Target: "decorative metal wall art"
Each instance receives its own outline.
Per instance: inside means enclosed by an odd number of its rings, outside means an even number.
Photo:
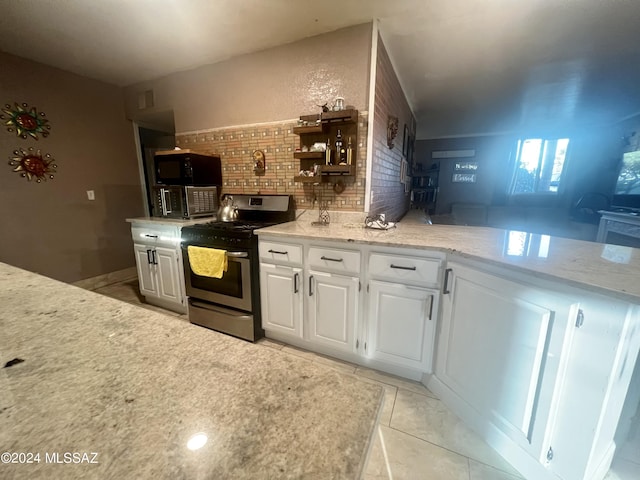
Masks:
[[[393,149],[395,144],[394,145],[394,141],[397,135],[398,131],[398,118],[393,116],[389,116],[388,119],[387,142],[388,148]]]
[[[18,104],[16,101],[13,108],[10,104],[5,104],[5,108],[3,108],[0,117],[9,132],[16,132],[17,136],[25,139],[30,136],[38,141],[38,133],[43,137],[47,137],[51,128],[44,112],[37,112],[35,107],[29,108],[27,103]]]
[[[48,153],[43,156],[39,148],[35,153],[33,148],[29,147],[27,151],[21,148],[13,151],[13,156],[8,163],[13,167],[13,171],[20,173],[20,175],[30,181],[34,178],[38,184],[43,180],[53,179],[57,168],[54,158]]]

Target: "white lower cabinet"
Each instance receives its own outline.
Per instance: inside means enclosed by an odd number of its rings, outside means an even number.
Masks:
[[[140,291],[148,303],[181,313],[186,313],[187,309],[183,267],[180,246],[180,226],[160,224],[153,220],[136,220],[132,221],[132,236],[134,243],[134,251],[139,282]]]
[[[640,344],[639,308],[624,302],[549,281],[531,280],[523,275],[496,268],[449,262],[443,281],[442,311],[435,374],[427,385],[461,418],[475,429],[526,478],[546,480],[603,480],[615,451],[614,437]]]
[[[438,313],[440,275],[444,255],[438,253],[395,248],[371,248],[367,246],[355,247],[340,243],[302,240],[297,243],[290,243],[275,237],[259,236],[261,280],[261,292],[263,327],[267,337],[416,380],[422,380],[424,373],[431,373],[434,353],[434,338]]]
[[[356,324],[359,313],[359,278],[340,275],[313,270],[309,270],[308,306],[307,310],[309,327],[308,340],[312,342],[346,352],[354,352],[356,348]]]
[[[368,318],[369,322],[369,355],[374,359],[416,369],[426,372],[431,372],[435,324],[434,312],[437,312],[439,291],[424,288],[386,282],[371,280],[369,286]]]
[[[184,305],[184,297],[182,293],[179,254],[175,249],[153,246],[134,244],[134,249],[141,294],[148,298],[156,298],[161,301],[171,304]]]
[[[554,396],[567,355],[566,347],[570,344],[574,321],[578,312],[578,305],[565,298],[528,286],[475,270],[459,264],[449,263],[445,276],[445,294],[442,301],[442,320],[436,374],[448,387],[521,448],[540,460],[546,457]]]
[[[292,337],[303,338],[303,314],[302,268],[266,263],[262,262],[260,266],[262,325],[265,330],[286,335]]]
[[[152,248],[146,245],[134,244],[134,250],[140,291],[143,296],[157,296],[157,277],[154,270],[152,270]]]

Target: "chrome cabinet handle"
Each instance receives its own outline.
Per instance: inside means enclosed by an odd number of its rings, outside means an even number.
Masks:
[[[268,253],[278,254],[283,255],[287,255],[288,253],[288,251],[278,251],[271,249],[267,251],[269,252]]]
[[[148,249],[146,250],[147,256],[148,264],[152,264],[151,253],[152,250]]]
[[[309,278],[309,296],[311,296],[313,295],[312,284],[313,280],[313,276],[312,274]]]
[[[330,258],[331,257],[320,256],[321,260],[336,262],[342,262],[343,260],[342,258],[338,259]]]
[[[246,258],[248,257],[248,253],[246,252],[227,252],[227,256],[229,257],[236,258]]]
[[[156,252],[155,250],[151,250],[152,256],[152,263],[155,265],[157,265],[157,261]]]
[[[410,267],[399,266],[397,265],[392,264],[391,263],[390,268],[397,269],[407,270],[414,271],[416,270],[416,266]]]
[[[434,301],[434,296],[432,295],[430,295],[430,307],[429,311],[428,320],[432,320],[433,309]]]
[[[158,238],[158,235],[154,235],[146,234],[143,236],[150,238]]]
[[[443,284],[443,288],[442,292],[443,294],[447,294],[452,293],[448,289],[448,284],[449,276],[452,271],[452,269],[448,267],[445,271],[444,279]]]
[[[294,275],[294,293],[298,293],[299,289],[298,283],[299,281],[299,275],[300,274],[296,273]]]

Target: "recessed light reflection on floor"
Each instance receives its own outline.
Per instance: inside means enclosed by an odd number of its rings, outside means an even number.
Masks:
[[[206,444],[208,440],[208,436],[204,433],[198,433],[190,437],[187,443],[187,448],[193,451],[197,450],[201,448]]]

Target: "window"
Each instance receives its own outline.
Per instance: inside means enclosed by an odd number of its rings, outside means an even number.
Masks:
[[[511,194],[557,194],[560,184],[569,144],[569,138],[552,139],[532,138],[518,140],[514,175],[511,188]]]

